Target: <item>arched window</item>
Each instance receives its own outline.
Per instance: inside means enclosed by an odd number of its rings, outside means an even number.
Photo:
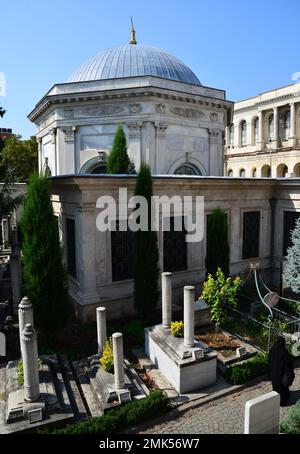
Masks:
[[[245,169],[240,169],[240,174],[239,172],[240,176],[241,177],[245,177],[246,175],[246,173]]]
[[[300,177],[300,163],[296,163],[298,164],[295,164],[293,172],[294,173],[295,177]]]
[[[288,140],[290,132],[290,111],[286,111],[284,115],[283,130],[283,136],[284,140]]]
[[[179,175],[201,175],[201,174],[200,170],[197,167],[190,163],[187,163],[182,165],[175,170],[174,174]]]
[[[288,167],[284,164],[280,164],[279,166],[278,164],[277,170],[277,174],[276,176],[280,178],[285,178],[287,173],[288,173]]]
[[[95,167],[89,172],[87,173],[94,174],[106,174],[107,171],[106,166],[106,165],[101,164]]]
[[[271,176],[271,167],[268,165],[264,165],[261,170],[261,177],[266,177],[270,178]]]
[[[253,126],[254,128],[254,144],[257,144],[258,143],[259,133],[259,119],[257,118],[255,118]]]
[[[246,133],[247,135],[247,125],[245,120],[243,120],[240,125],[241,142],[241,146],[246,146],[247,142]]]
[[[257,170],[255,167],[252,171],[252,176],[253,178],[257,177]]]
[[[269,117],[268,122],[268,135],[269,139],[273,140],[274,138],[274,116],[272,113]]]
[[[232,147],[234,147],[234,125],[232,124],[230,125],[229,134],[229,145]]]
[[[229,178],[230,177],[233,177],[233,170],[231,169],[229,169],[227,174]]]

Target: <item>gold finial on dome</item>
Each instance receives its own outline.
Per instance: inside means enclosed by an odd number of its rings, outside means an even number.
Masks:
[[[135,36],[135,31],[133,23],[132,16],[130,16],[131,20],[131,37],[130,44],[132,44],[136,45],[137,43]]]

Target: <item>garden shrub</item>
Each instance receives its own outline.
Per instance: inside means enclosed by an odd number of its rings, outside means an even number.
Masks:
[[[18,383],[19,385],[23,385],[24,383],[24,377],[23,366],[23,362],[21,358],[18,363],[17,369],[18,373]]]
[[[171,334],[175,337],[183,337],[184,335],[184,323],[181,321],[174,321],[176,322],[171,322]]]
[[[297,403],[290,408],[286,419],[281,423],[280,428],[281,432],[288,434],[300,434],[300,401],[297,402]]]
[[[43,434],[100,434],[102,433],[107,434],[122,430],[132,425],[140,423],[146,420],[163,414],[167,409],[168,399],[165,394],[160,391],[153,391],[145,398],[140,400],[132,401],[123,406],[109,410],[102,416],[89,418],[88,421],[68,425],[64,428],[55,430],[51,432],[47,429],[38,431],[38,433]]]
[[[112,338],[110,337],[106,342],[101,358],[100,357],[100,362],[104,370],[109,373],[114,373],[114,362],[113,355]]]
[[[227,310],[226,305],[235,308],[237,305],[238,292],[241,285],[241,281],[240,277],[233,278],[229,277],[226,278],[222,270],[218,267],[215,277],[209,273],[207,280],[203,283],[203,290],[200,299],[204,300],[210,308],[211,312],[211,320],[215,322],[218,328],[226,319],[227,317]]]
[[[234,365],[230,366],[225,373],[225,379],[232,384],[237,385],[242,384],[267,372],[268,362],[268,356],[263,353],[259,353],[254,357],[250,359]]]

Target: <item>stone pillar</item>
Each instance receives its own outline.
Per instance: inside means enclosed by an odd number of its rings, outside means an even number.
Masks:
[[[278,124],[278,107],[274,107],[273,109],[274,117],[274,145],[276,149],[278,146],[279,131]]]
[[[163,273],[162,274],[162,323],[164,327],[169,328],[170,328],[172,319],[172,273],[170,272],[165,272]]]
[[[69,174],[73,174],[76,172],[75,165],[75,137],[76,126],[63,126],[62,130],[64,134],[64,153],[63,153],[65,158],[64,161],[64,171],[61,173]]]
[[[259,111],[258,114],[258,144],[261,150],[263,147],[264,136],[263,131],[263,111]]]
[[[34,326],[33,319],[33,308],[31,303],[28,298],[28,297],[25,296],[19,305],[18,313],[19,325],[19,332],[20,340],[25,326],[27,324]],[[21,343],[21,348],[22,348],[22,344]]]
[[[14,313],[17,311],[18,305],[21,299],[22,277],[21,259],[20,246],[18,240],[17,224],[12,226],[12,245],[10,257],[11,278],[12,286],[12,299],[13,301]]]
[[[296,109],[294,101],[293,103],[290,103],[290,129],[289,138],[293,140],[293,146],[295,146],[296,130]]]
[[[106,308],[104,307],[97,307],[96,309],[97,329],[97,335],[98,349],[98,353],[100,356],[103,352],[107,338],[106,321]]]
[[[31,323],[27,323],[24,328],[21,338],[21,348],[23,356],[23,364],[24,386],[24,400],[28,402],[34,402],[40,397],[39,380],[38,351],[37,348],[37,335]]]
[[[210,149],[209,150],[209,174],[213,176],[218,176],[223,175],[223,144],[220,148],[220,130],[216,129],[208,128]]]
[[[3,247],[5,247],[6,248],[9,242],[9,233],[8,220],[7,218],[3,218],[1,222],[2,234],[2,241]]]
[[[185,286],[184,289],[184,346],[190,348],[194,346],[194,313],[195,291],[195,286]]]
[[[122,333],[117,332],[112,335],[113,350],[114,362],[114,369],[115,385],[116,389],[123,389],[125,385],[124,370],[123,344],[123,337]]]

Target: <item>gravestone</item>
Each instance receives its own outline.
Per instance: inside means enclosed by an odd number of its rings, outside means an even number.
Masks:
[[[257,397],[246,402],[245,407],[244,434],[279,434],[280,410],[280,395],[274,391]]]
[[[4,333],[0,332],[0,356],[6,356],[6,338]]]

